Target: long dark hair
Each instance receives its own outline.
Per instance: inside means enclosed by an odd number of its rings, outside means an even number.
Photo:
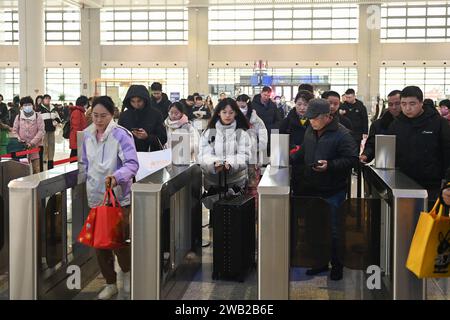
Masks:
[[[242,102],[246,102],[248,110],[246,115],[245,115],[248,120],[250,120],[253,109],[250,97],[249,96],[245,94],[240,94],[236,99],[236,101]]]
[[[226,98],[221,100],[215,108],[213,115],[207,127],[209,129],[215,129],[217,121],[221,120],[220,119],[220,112],[228,106],[230,106],[235,113],[236,129],[248,130],[250,127],[248,120],[240,110],[235,100],[231,98]]]
[[[178,102],[175,102],[171,103],[168,109],[169,112],[171,108],[175,108],[182,113],[182,114],[187,115],[187,113],[183,104],[182,103],[177,101]]]
[[[39,107],[41,104],[43,100],[43,96],[42,95],[38,95],[35,100],[34,106],[35,105],[37,107]],[[38,104],[38,100],[41,100],[40,104],[39,102]]]

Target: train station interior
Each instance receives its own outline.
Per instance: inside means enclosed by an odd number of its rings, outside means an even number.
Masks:
[[[439,236],[440,276],[420,278],[407,267],[421,212],[428,212],[440,196],[444,215],[448,212],[444,194],[450,171],[450,1],[216,0],[0,0],[0,300],[375,300],[450,300],[450,224]],[[110,178],[117,201],[129,215],[129,236],[120,249],[95,249],[81,242],[94,197],[108,192],[102,180]],[[229,160],[208,162],[204,153],[220,144],[206,133],[224,124],[225,110],[230,110],[239,128],[243,118],[248,130],[254,129],[253,119],[245,113],[249,109],[263,121],[265,142],[263,151],[261,135],[235,134],[238,143],[248,136],[251,151],[241,151],[258,159],[256,164],[245,162],[245,188],[228,188],[226,174],[231,180],[242,165]],[[392,133],[400,117],[408,117],[402,101],[415,98],[434,122],[442,123],[438,134],[424,125],[420,132],[428,136],[419,142],[411,132],[411,149],[398,144],[402,136]],[[339,163],[316,155],[308,164],[308,147],[330,132],[314,126],[327,114],[352,148],[336,150],[350,164]],[[251,212],[246,223],[243,214],[231,223],[231,213],[211,213],[227,201],[207,187],[212,176],[222,182],[219,167],[223,169],[225,188],[237,198],[247,196],[245,205],[227,204]],[[242,267],[251,255],[248,270],[237,277],[226,278],[217,268],[233,264],[231,247],[243,250],[238,264]],[[431,169],[425,160],[411,170],[402,170],[403,159],[415,154],[414,147],[422,148],[421,157],[439,158],[439,169]],[[28,105],[42,132],[38,142],[24,138]],[[370,133],[391,111],[394,96],[401,115],[394,115],[393,124],[383,132]],[[191,132],[176,134],[171,131],[177,111],[189,123]],[[109,112],[108,100],[115,111],[105,132],[97,131],[103,124],[97,106]],[[439,185],[428,188],[418,180],[421,172],[436,173]],[[322,196],[310,190],[321,183],[342,197],[335,206],[329,191]],[[293,144],[296,125],[304,127],[305,141]],[[157,133],[145,131],[144,122],[163,128],[164,142]],[[155,114],[139,113],[134,101],[139,98]],[[84,126],[75,128],[73,114],[81,107]],[[278,120],[272,123],[262,111],[273,105]],[[350,116],[355,100],[366,113]],[[363,119],[349,129],[340,118],[356,119]],[[365,156],[368,140],[373,143],[372,157]],[[334,116],[331,98],[336,98],[339,111]],[[103,158],[117,149],[112,161],[105,163]],[[166,100],[165,114],[154,110]],[[129,94],[135,87],[144,88],[145,93]],[[218,152],[213,150],[208,159],[219,159]],[[224,142],[223,151],[227,153],[230,145]],[[304,102],[306,115],[298,110]],[[303,186],[316,173],[316,180]],[[241,227],[250,221],[250,230]],[[124,180],[130,169],[130,181]]]

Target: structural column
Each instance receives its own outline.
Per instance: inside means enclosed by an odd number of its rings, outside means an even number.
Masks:
[[[359,33],[358,56],[358,98],[364,102],[370,113],[371,107],[376,103],[377,97],[379,94],[379,89],[381,49],[380,37],[381,21],[381,6],[378,4],[359,4]]]
[[[81,8],[80,10],[81,26],[81,49],[82,53],[81,58],[81,93],[89,97],[95,95],[95,80],[101,78],[101,56],[100,33],[100,9]]]
[[[189,27],[188,40],[188,69],[189,93],[198,92],[201,94],[205,94],[209,93],[208,80],[209,52],[208,35],[208,10],[207,3],[204,5],[198,0],[193,3],[192,2],[188,10]]]
[[[44,0],[19,0],[18,4],[19,8],[19,50],[20,72],[20,95],[23,96],[29,95],[33,97],[37,95],[45,93],[44,69],[45,59],[45,41],[44,8]]]

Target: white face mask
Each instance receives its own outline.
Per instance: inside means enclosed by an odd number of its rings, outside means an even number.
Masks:
[[[24,105],[23,107],[23,111],[26,113],[31,113],[33,110],[33,106],[31,105]]]
[[[240,108],[241,112],[245,115],[246,115],[248,111],[248,107],[243,107],[245,108]]]

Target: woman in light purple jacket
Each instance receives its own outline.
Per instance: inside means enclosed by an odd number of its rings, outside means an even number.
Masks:
[[[130,197],[131,185],[139,167],[136,150],[133,138],[130,132],[113,121],[114,109],[114,104],[110,97],[104,96],[95,99],[92,106],[93,125],[84,130],[81,162],[87,175],[86,185],[89,208],[95,208],[102,204],[106,188],[112,187],[116,196],[122,207],[125,222],[129,230]],[[123,248],[115,250],[96,250],[99,266],[107,284],[97,297],[102,300],[109,299],[119,292],[116,284],[117,276],[114,270],[114,253],[123,272],[123,290],[128,293],[130,289],[130,270],[131,258],[129,245]]]

